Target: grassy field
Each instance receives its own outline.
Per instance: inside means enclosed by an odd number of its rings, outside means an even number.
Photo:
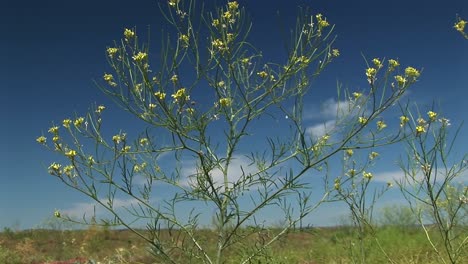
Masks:
[[[359,256],[366,255],[366,263],[390,263],[379,247],[383,248],[390,259],[395,263],[441,263],[419,228],[381,227],[376,233],[379,244],[372,238],[365,238],[361,244],[354,229],[350,227],[337,227],[333,228],[312,228],[301,231],[292,231],[278,241],[266,253],[251,263],[362,263]],[[154,258],[148,251],[148,246],[133,234],[125,230],[110,230],[94,227],[84,230],[57,230],[37,229],[21,231],[13,231],[6,228],[0,235],[0,263],[86,263],[91,260],[95,263],[165,263]],[[256,233],[246,246],[232,246],[228,253],[228,263],[239,263],[240,257],[273,234],[274,230]],[[202,242],[215,245],[215,234],[209,230],[201,230],[199,234]],[[184,259],[180,253],[180,263],[197,263],[197,261]],[[465,255],[458,263],[468,263],[468,255]]]

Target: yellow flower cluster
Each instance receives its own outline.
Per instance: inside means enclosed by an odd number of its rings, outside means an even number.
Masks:
[[[220,99],[219,100],[219,104],[224,107],[228,107],[231,106],[232,102],[233,101],[229,98],[222,98]]]
[[[169,0],[168,4],[170,5],[168,6],[174,7],[178,4],[179,0]]]
[[[111,58],[113,58],[116,53],[117,53],[119,49],[117,48],[108,48],[107,51],[108,56]]]
[[[389,66],[389,70],[391,71],[400,65],[398,61],[393,59],[390,59],[388,62]]]
[[[381,61],[379,60],[381,59],[376,58],[375,57],[372,61],[374,65],[375,68],[378,69],[379,69],[383,66]]]
[[[404,85],[405,85],[407,81],[405,77],[404,79],[404,77],[400,75],[397,75],[394,77],[397,82],[399,87],[404,87]]]
[[[124,134],[117,134],[119,135],[114,135],[112,138],[112,140],[116,143],[114,144],[119,144],[121,142],[125,140],[126,135]]]
[[[356,174],[357,173],[355,169],[349,169],[347,173],[346,174],[350,177],[354,177]]]
[[[70,150],[64,153],[65,155],[66,156],[70,158],[74,158],[77,154],[78,153],[74,150]]]
[[[416,135],[418,136],[426,132],[425,126],[421,125],[417,125],[415,129],[416,129]]]
[[[420,75],[419,71],[416,69],[412,67],[408,67],[405,69],[405,73],[406,77],[414,79],[417,79]]]
[[[228,2],[228,8],[231,10],[237,10],[239,6],[239,5],[237,1],[231,1],[233,2]]]
[[[371,152],[369,155],[369,159],[372,160],[378,157],[379,155],[379,153],[375,152]]]
[[[66,128],[70,128],[70,126],[72,122],[72,120],[70,119],[66,119],[62,121],[63,126]]]
[[[378,121],[377,124],[377,128],[379,131],[382,130],[387,127],[387,126],[384,121]]]
[[[134,38],[135,36],[135,32],[132,30],[126,28],[124,31],[124,36],[126,41],[128,41]]]
[[[110,86],[115,87],[117,84],[114,82],[114,78],[112,74],[107,74],[106,72],[103,76],[103,78]]]
[[[105,110],[105,106],[101,105],[99,105],[96,110],[96,113],[100,114],[101,113]]]
[[[46,137],[42,136],[41,136],[37,138],[36,141],[41,144],[45,144],[47,139]]]
[[[317,14],[316,16],[318,27],[319,25],[319,30],[321,30],[321,29],[329,26],[330,25],[326,20],[326,18],[323,18],[322,14]]]
[[[137,62],[141,62],[145,60],[147,58],[148,54],[143,52],[138,52],[136,55],[132,56],[133,60]]]
[[[166,95],[167,94],[160,91],[156,92],[154,94],[158,99],[163,100],[165,99]]]
[[[347,149],[345,152],[348,157],[352,156],[354,153],[355,152],[351,149]]]
[[[59,129],[59,127],[58,126],[54,126],[50,128],[49,128],[48,132],[53,134],[57,134]]]
[[[362,95],[362,93],[356,92],[355,92],[352,94],[355,100],[359,99]]]
[[[366,75],[368,78],[369,79],[374,79],[375,76],[377,72],[378,71],[374,68],[367,68],[366,71]]]
[[[74,123],[75,127],[79,127],[80,126],[84,123],[84,118],[82,117],[78,117],[80,118],[75,119]]]
[[[180,88],[176,93],[171,95],[172,98],[174,98],[174,101],[177,102],[181,101],[190,100],[190,96],[186,94],[186,89],[184,88]]]
[[[429,118],[430,122],[431,120],[432,122],[436,120],[438,114],[432,111],[429,111],[427,114]]]
[[[221,51],[224,51],[228,49],[227,47],[221,39],[215,39],[212,41],[212,45],[215,49],[216,48]]]
[[[363,125],[367,123],[368,119],[364,117],[359,117],[358,119],[359,123]]]
[[[179,38],[179,41],[180,39],[183,43],[183,46],[186,47],[188,47],[189,41],[189,36],[185,34],[181,34]]]
[[[147,145],[149,141],[148,138],[141,138],[139,141],[140,145],[143,146]]]
[[[268,75],[269,74],[265,71],[260,71],[262,72],[258,72],[257,75],[262,78],[266,78]]]
[[[333,57],[337,57],[340,56],[340,52],[339,49],[332,49],[332,52],[331,53]]]
[[[455,22],[454,28],[458,31],[463,33],[466,25],[467,23],[467,21],[463,20],[459,20],[456,24]]]
[[[363,171],[363,178],[369,180],[371,180],[373,178],[373,174],[372,173]]]
[[[170,79],[174,84],[178,81],[178,76],[174,74]]]

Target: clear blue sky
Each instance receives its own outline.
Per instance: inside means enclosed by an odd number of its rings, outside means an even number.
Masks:
[[[0,10],[0,29],[3,35],[0,44],[0,85],[2,92],[0,99],[0,117],[3,124],[0,132],[0,227],[17,226],[24,228],[33,227],[52,214],[55,208],[66,210],[86,205],[89,201],[47,174],[46,169],[54,156],[35,142],[36,137],[46,132],[52,121],[58,122],[76,113],[83,113],[94,104],[104,103],[115,114],[109,113],[109,118],[115,127],[127,128],[134,120],[113,106],[95,86],[92,80],[99,80],[108,69],[104,49],[120,38],[124,28],[136,27],[143,34],[150,25],[152,42],[158,43],[163,21],[156,0],[123,1],[119,0],[45,1],[26,1],[7,1]],[[468,18],[468,1],[462,0],[430,1],[416,0],[373,1],[367,0],[346,1],[266,0],[247,1],[239,0],[240,5],[246,6],[254,24],[250,40],[263,50],[266,60],[280,59],[282,45],[278,25],[291,26],[299,6],[308,6],[315,12],[324,14],[331,23],[336,25],[336,45],[341,54],[318,80],[307,103],[311,109],[319,109],[320,104],[336,96],[336,80],[342,82],[345,87],[362,89],[366,87],[364,72],[365,65],[362,54],[369,58],[377,57],[398,58],[403,65],[411,65],[423,71],[420,81],[412,87],[409,97],[426,110],[435,101],[455,127],[465,120],[468,113],[468,43],[453,28],[456,15]],[[337,216],[333,208],[327,206],[313,224],[324,224]],[[468,139],[463,132],[458,144],[460,152],[466,152]],[[386,168],[381,169],[390,173],[398,168]],[[277,10],[283,20],[277,18]],[[314,120],[318,123],[325,120]]]

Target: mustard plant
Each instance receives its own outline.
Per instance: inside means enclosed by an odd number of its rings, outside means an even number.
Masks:
[[[121,225],[132,231],[148,243],[156,259],[169,263],[225,263],[227,248],[240,248],[241,263],[250,263],[260,259],[268,259],[271,245],[297,225],[321,204],[330,199],[330,193],[340,189],[329,185],[329,160],[345,151],[369,149],[394,143],[404,138],[404,134],[399,132],[391,136],[384,132],[386,125],[381,115],[395,103],[419,77],[419,71],[409,66],[401,74],[398,60],[375,59],[363,69],[362,77],[368,80],[369,88],[362,91],[338,92],[341,104],[334,127],[324,135],[310,135],[303,117],[305,99],[312,82],[340,53],[334,46],[333,27],[323,14],[300,13],[285,58],[280,62],[265,61],[260,50],[248,40],[252,25],[245,10],[235,0],[209,13],[194,1],[169,0],[161,12],[175,33],[163,39],[159,63],[151,56],[149,42],[142,42],[136,28],[125,28],[122,39],[106,50],[110,69],[97,84],[118,105],[137,118],[148,128],[138,136],[122,130],[108,136],[104,131],[106,106],[99,105],[85,115],[67,119],[49,129],[49,136],[41,135],[36,141],[62,156],[62,162],[53,162],[48,171],[69,187],[89,197],[113,216],[109,218],[93,215],[91,219],[84,217],[81,221],[87,224]],[[257,139],[252,136],[255,121],[277,121],[279,116],[286,119],[289,135],[265,135],[265,149],[242,155],[242,147]],[[262,218],[262,211],[274,208],[277,216],[285,218],[280,231],[270,233]],[[323,171],[325,186],[322,198],[312,201],[310,177]],[[198,232],[204,216],[213,219],[216,241],[208,241]],[[372,174],[364,172],[365,164],[355,175],[363,175],[357,183],[365,193]],[[80,221],[57,210],[54,216],[72,221]],[[118,207],[121,197],[132,200],[132,205]],[[192,211],[179,211],[186,204],[194,204]],[[187,171],[187,161],[194,161],[195,169]],[[168,167],[164,158],[174,157],[174,162]],[[145,223],[147,230],[138,229],[135,223]],[[171,196],[157,196],[163,190],[171,192]],[[340,191],[341,199],[349,199],[349,194]],[[356,213],[357,219],[365,219],[366,213]],[[216,251],[208,250],[214,242]],[[246,243],[253,240],[254,247]],[[243,160],[247,160],[246,164],[238,165]],[[268,236],[261,235],[266,229]],[[207,105],[201,102],[212,101]]]
[[[416,215],[429,243],[437,254],[441,263],[463,263],[467,256],[466,251],[468,243],[468,211],[467,202],[468,188],[463,178],[468,168],[466,152],[459,162],[452,152],[460,128],[455,130],[454,136],[450,136],[450,121],[431,110],[425,115],[419,114],[417,118],[411,117],[412,121],[407,124],[408,128],[415,136],[407,141],[408,150],[406,159],[400,161],[405,177],[399,184],[400,188],[411,208]]]

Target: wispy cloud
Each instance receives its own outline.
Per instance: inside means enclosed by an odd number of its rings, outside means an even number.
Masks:
[[[374,181],[379,182],[392,182],[392,183],[405,181],[406,177],[412,177],[410,176],[405,176],[405,173],[401,170],[396,170],[392,171],[388,171],[386,172],[376,173],[374,175]],[[461,174],[454,179],[454,182],[458,183],[459,182],[467,182],[468,180],[468,172],[464,172],[466,173]],[[423,176],[422,172],[418,172],[414,177],[414,178],[417,182],[422,180],[424,176]],[[443,180],[445,178],[443,174],[439,173],[437,176],[437,181],[439,182]]]

